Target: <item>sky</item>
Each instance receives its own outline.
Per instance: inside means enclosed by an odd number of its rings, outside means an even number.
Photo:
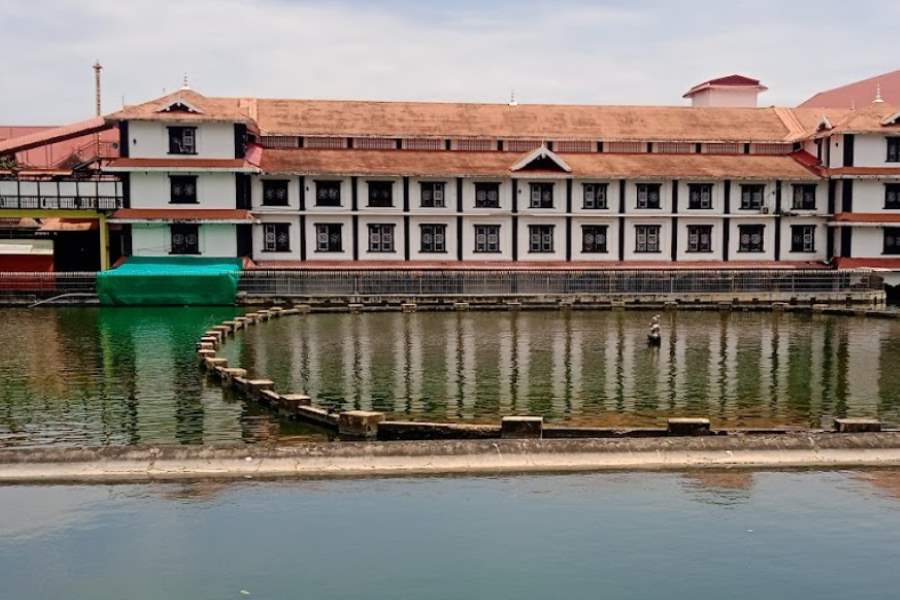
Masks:
[[[900,17],[900,2],[859,0],[664,1],[660,0],[605,1],[463,0],[314,1],[287,0],[0,0],[0,124],[57,124],[90,118],[94,112],[93,64],[98,58],[103,66],[103,112],[148,100],[179,88],[186,73],[191,87],[207,95],[307,98],[508,102],[512,92],[519,103],[686,104],[681,95],[695,83],[736,72],[758,78],[771,89],[760,97],[761,105],[796,105],[817,91],[900,68],[895,29]]]

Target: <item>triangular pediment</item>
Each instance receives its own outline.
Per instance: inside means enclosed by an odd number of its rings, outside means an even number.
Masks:
[[[162,112],[173,113],[178,112],[198,114],[203,114],[203,111],[186,100],[177,97],[165,105],[159,108],[156,112]]]
[[[567,173],[571,172],[569,165],[558,155],[543,145],[526,155],[511,167],[511,171],[559,171]]]
[[[881,123],[886,126],[897,125],[900,121],[900,111],[897,111],[883,119]]]

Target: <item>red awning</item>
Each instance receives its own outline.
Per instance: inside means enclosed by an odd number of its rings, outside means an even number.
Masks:
[[[76,219],[54,218],[43,219],[38,231],[49,232],[81,232],[95,230],[99,230],[99,220],[95,219]]]
[[[254,219],[249,210],[216,209],[120,209],[115,212],[108,221],[112,223],[170,222],[202,222],[225,223],[244,223],[253,222]]]

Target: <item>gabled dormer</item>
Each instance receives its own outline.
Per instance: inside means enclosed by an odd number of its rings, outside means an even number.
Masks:
[[[193,104],[181,98],[175,98],[155,111],[158,113],[187,113],[201,115],[205,113]]]
[[[570,173],[572,168],[557,154],[543,145],[530,152],[512,166],[510,170],[514,172],[531,171],[557,171],[561,173]]]

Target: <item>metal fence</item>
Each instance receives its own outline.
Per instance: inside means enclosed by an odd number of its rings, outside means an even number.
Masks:
[[[680,296],[760,294],[808,295],[877,292],[884,290],[882,279],[875,273],[868,271],[838,270],[769,270],[747,271],[687,270],[546,271],[267,271],[244,271],[238,291],[254,297],[309,298],[419,297],[524,297],[582,295],[614,297],[639,296]],[[0,273],[0,302],[47,299],[62,295],[87,297],[96,294],[96,273]]]
[[[371,297],[375,296],[436,297],[533,296],[588,295],[608,296],[734,294],[761,293],[799,294],[879,291],[884,288],[881,278],[869,271],[800,270],[719,271],[715,270],[681,270],[639,271],[633,270],[581,271],[279,271],[247,271],[242,275],[239,290],[253,296],[302,297]]]

